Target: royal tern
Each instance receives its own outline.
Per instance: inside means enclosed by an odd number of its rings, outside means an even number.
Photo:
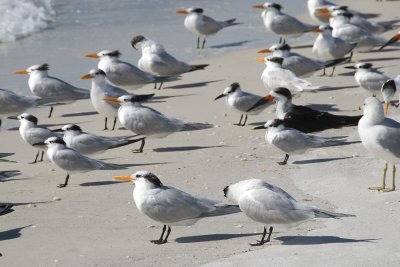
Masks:
[[[363,145],[367,151],[374,155],[376,157],[386,161],[384,171],[382,182],[382,186],[375,187],[371,187],[369,189],[386,191],[386,192],[395,190],[395,173],[396,171],[395,164],[400,163],[400,123],[394,120],[384,117],[384,110],[380,101],[374,97],[369,97],[364,102],[364,115],[360,120],[358,126],[358,132]],[[386,188],[386,176],[387,166],[388,162],[393,164],[392,179],[392,188]]]
[[[305,106],[294,105],[292,102],[292,93],[286,88],[276,88],[267,95],[252,107],[250,110],[267,102],[276,101],[276,112],[277,118],[283,120],[287,127],[293,128],[305,133],[315,132],[328,129],[345,127],[350,126],[356,126],[361,117],[362,116],[352,116],[336,115],[326,112],[317,111]]]
[[[210,17],[203,14],[204,10],[201,8],[189,8],[185,10],[177,10],[176,13],[186,15],[184,22],[185,28],[194,34],[198,36],[197,41],[197,49],[200,49],[200,40],[202,36],[203,38],[202,49],[204,49],[206,38],[211,35],[215,34],[224,28],[235,25],[242,24],[235,22],[236,18],[223,21],[217,21]]]
[[[138,62],[138,67],[143,71],[151,73],[155,75],[162,76],[180,75],[181,74],[198,70],[202,70],[210,64],[191,65],[185,62],[179,60],[174,57],[167,52],[162,45],[141,35],[139,35],[132,38],[131,44],[134,49],[139,49],[136,47],[140,47],[142,55]]]
[[[247,179],[225,187],[223,191],[225,196],[234,203],[239,205],[239,207],[248,217],[257,222],[270,225],[275,224],[295,225],[304,221],[316,218],[330,218],[351,217],[352,215],[330,212],[314,208],[302,203],[298,202],[284,190],[278,187],[268,183],[260,179]],[[271,225],[266,239],[267,230],[265,226],[261,240],[256,243],[250,245],[255,246],[259,246],[270,241],[271,236],[273,229]]]
[[[323,70],[322,76],[326,75],[325,74],[325,69],[329,67],[335,68],[335,65],[349,60],[349,58],[340,58],[328,61],[323,61],[315,59],[310,58],[290,51],[291,49],[290,45],[286,44],[273,44],[270,48],[259,50],[258,53],[271,53],[271,57],[279,57],[283,58],[282,68],[287,69],[291,71],[298,77],[308,77],[312,75],[319,70]]]
[[[227,215],[240,212],[238,205],[229,205],[205,198],[195,197],[174,187],[163,185],[157,176],[150,172],[146,171],[139,171],[129,176],[117,176],[113,178],[116,180],[134,182],[135,186],[133,190],[133,199],[139,211],[153,220],[164,224],[160,238],[155,240],[151,240],[152,243],[159,244],[166,244],[171,231],[171,226],[178,225],[183,226],[192,225],[199,220],[203,218]],[[166,231],[166,237],[163,236]]]
[[[386,46],[391,45],[395,43],[399,40],[400,40],[400,31],[394,35],[384,44],[378,49],[381,50],[386,47]]]
[[[281,87],[285,87],[291,90],[295,91],[314,90],[319,89],[319,87],[313,85],[309,82],[303,79],[298,78],[293,72],[289,70],[282,67],[284,59],[280,57],[266,57],[264,58],[257,58],[257,61],[261,62],[266,64],[266,67],[261,76],[261,79],[265,87],[270,90],[274,88]]]
[[[225,88],[223,93],[215,98],[215,100],[226,97],[226,102],[227,106],[240,113],[241,113],[240,122],[234,125],[245,126],[247,119],[247,115],[257,115],[263,111],[263,110],[269,106],[269,104],[263,105],[255,109],[248,113],[247,110],[260,100],[262,96],[257,95],[247,92],[242,91],[239,84],[240,83],[236,83],[236,82]],[[245,118],[243,124],[242,123],[243,115],[245,115]]]
[[[261,16],[265,25],[266,29],[274,33],[280,37],[280,42],[287,36],[298,37],[304,33],[309,32],[313,30],[319,26],[307,24],[300,21],[296,18],[285,13],[281,12],[282,6],[276,3],[267,2],[262,5],[253,5],[253,8],[263,9]]]
[[[333,29],[332,36],[340,38],[349,43],[355,43],[357,44],[355,48],[356,51],[367,52],[371,50],[375,47],[384,45],[387,40],[379,36],[371,33],[364,29],[356,25],[350,23],[350,19],[354,16],[350,13],[342,10],[338,10],[331,13],[332,18],[330,25]]]
[[[347,66],[344,68],[352,69],[356,69],[354,77],[356,81],[359,86],[366,90],[374,95],[378,94],[381,90],[383,84],[392,78],[372,68],[372,64],[364,62],[362,63],[358,63],[354,66]],[[399,75],[396,80],[400,79]]]
[[[118,58],[122,55],[118,50],[111,51],[105,50],[95,54],[88,54],[84,56],[90,58],[95,58],[99,59],[98,65],[98,69],[103,70],[106,74],[106,79],[112,84],[127,90],[137,89],[138,88],[145,84],[152,83],[162,83],[166,81],[176,80],[178,77],[159,77],[141,70],[135,66],[127,62],[122,61]]]
[[[395,94],[397,90],[397,88],[395,80],[391,79],[387,81],[382,85],[381,91],[385,104],[384,115],[387,116],[390,103],[391,100]]]
[[[334,37],[332,33],[333,28],[328,25],[322,25],[317,29],[313,32],[319,33],[313,44],[312,52],[319,58],[323,60],[333,60],[341,58],[345,58],[346,54],[351,53],[349,57],[349,61],[351,61],[353,49],[356,47],[357,43],[349,43],[340,38]]]
[[[39,65],[35,65],[30,67],[25,70],[19,70],[14,73],[17,74],[29,74],[28,84],[31,91],[34,95],[43,98],[53,99],[59,102],[66,103],[70,103],[80,99],[86,99],[90,97],[90,93],[88,90],[75,87],[70,84],[63,81],[57,78],[48,75],[49,65],[47,64],[43,64]],[[48,117],[50,118],[53,110],[53,106],[51,106],[50,112]]]
[[[107,123],[107,117],[115,118],[114,119],[112,130],[114,130],[118,114],[118,110],[119,106],[118,104],[105,101],[102,99],[109,97],[118,97],[124,95],[130,94],[125,90],[111,85],[107,83],[106,78],[105,72],[100,69],[93,69],[87,74],[82,76],[80,79],[92,79],[92,84],[90,94],[91,101],[93,106],[96,111],[105,116],[105,125],[104,130],[108,130]],[[141,95],[141,97],[149,99],[155,95],[153,94],[146,95]]]
[[[87,155],[105,152],[107,150],[124,146],[140,141],[144,138],[134,139],[114,137],[108,137],[96,135],[91,133],[83,132],[81,128],[77,125],[73,124],[67,124],[60,129],[52,130],[53,132],[58,131],[63,131],[64,134],[63,139],[67,146],[68,147],[73,149],[84,155]]]
[[[18,119],[20,122],[19,132],[22,139],[28,144],[32,146],[37,143],[42,142],[51,137],[58,137],[61,135],[50,131],[50,130],[43,126],[38,125],[38,118],[28,113],[23,113],[14,119]],[[38,149],[35,159],[31,164],[38,162],[38,158],[41,151],[41,158],[39,162],[43,161],[44,152],[47,146],[43,145],[41,146],[35,146],[36,149]],[[15,117],[9,117],[14,118]]]
[[[96,170],[115,170],[126,169],[124,165],[111,164],[87,157],[78,152],[73,149],[66,147],[66,143],[59,137],[51,137],[42,142],[38,142],[32,146],[40,146],[47,145],[47,155],[51,162],[68,173],[63,184],[59,184],[58,187],[62,188],[67,186],[70,174],[75,173],[83,173]]]
[[[284,161],[277,163],[280,165],[286,165],[290,155],[288,154],[303,154],[309,149],[314,148],[318,148],[336,145],[341,143],[342,141],[336,139],[336,140],[316,136],[308,135],[302,132],[292,128],[286,127],[284,121],[279,119],[266,121],[265,125],[256,127],[253,129],[267,129],[265,136],[266,142],[276,147],[285,153]]]
[[[138,95],[135,96],[131,95],[125,95],[118,98],[105,98],[104,100],[117,103],[121,105],[118,111],[118,117],[121,124],[128,129],[139,135],[142,135],[151,138],[163,138],[175,132],[197,130],[209,128],[213,127],[213,125],[202,123],[190,123],[174,118],[168,117],[157,111],[149,107],[141,105],[143,98]],[[139,152],[142,152],[145,142],[143,138]]]

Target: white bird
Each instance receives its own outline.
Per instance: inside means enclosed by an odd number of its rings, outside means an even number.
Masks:
[[[22,113],[28,109],[35,107],[39,105],[44,104],[50,102],[46,99],[42,99],[38,97],[34,96],[26,96],[17,94],[9,90],[0,89],[0,116],[3,117],[14,116],[18,115]],[[0,127],[1,125],[1,118],[0,120]]]
[[[395,164],[400,163],[400,123],[394,120],[384,117],[384,110],[380,101],[374,97],[369,97],[364,102],[364,115],[360,120],[358,126],[358,132],[363,145],[367,151],[376,157],[386,161],[382,181],[382,186],[374,187],[369,188],[373,190],[381,190],[387,192],[395,190],[395,175],[396,171]],[[386,188],[386,175],[388,162],[393,164],[392,177],[392,188]]]
[[[210,64],[191,65],[185,62],[179,60],[174,57],[167,52],[162,45],[141,35],[139,35],[132,38],[131,44],[134,49],[139,49],[136,47],[140,47],[142,55],[138,62],[138,67],[143,71],[151,73],[155,75],[162,76],[180,75],[181,74],[198,70],[202,70]]]
[[[29,74],[29,78],[28,83],[30,89],[33,94],[41,98],[49,98],[61,103],[70,103],[82,99],[86,99],[90,97],[90,94],[88,90],[75,87],[68,83],[57,78],[48,75],[49,65],[47,64],[41,64],[32,66],[25,70],[19,70],[14,73],[17,74]],[[50,118],[53,110],[53,106],[51,106],[50,112],[48,117]]]
[[[383,84],[392,78],[372,68],[372,64],[364,62],[362,63],[358,63],[354,66],[346,66],[345,68],[351,69],[355,69],[356,71],[354,76],[357,83],[361,87],[374,95],[378,94],[381,90]],[[400,79],[400,75],[395,78],[396,81]]]
[[[161,83],[167,81],[176,80],[176,77],[159,77],[147,72],[141,70],[135,66],[127,62],[120,60],[121,53],[117,50],[112,51],[104,50],[96,54],[88,54],[84,56],[90,58],[95,58],[99,59],[98,65],[98,69],[103,70],[106,74],[106,79],[112,84],[127,90],[137,89],[145,84],[152,83]]]
[[[246,111],[264,97],[247,92],[241,90],[239,83],[236,82],[225,88],[223,93],[215,98],[215,100],[219,99],[226,96],[226,102],[227,106],[240,113],[241,113],[240,122],[234,125],[245,126],[247,119],[248,115],[257,115],[265,109],[271,105],[271,103],[266,103],[249,112]],[[245,118],[243,124],[242,123],[243,115],[245,115]]]
[[[266,142],[276,147],[285,153],[284,161],[277,163],[280,165],[286,165],[290,155],[288,154],[304,154],[308,150],[312,148],[318,148],[336,145],[341,143],[342,141],[335,140],[306,134],[296,129],[290,128],[285,125],[283,120],[277,119],[266,121],[265,125],[256,127],[253,129],[267,129],[265,136]]]
[[[163,185],[157,176],[150,172],[146,171],[139,171],[129,176],[117,176],[113,178],[116,180],[134,182],[135,186],[133,190],[133,199],[139,211],[153,220],[164,224],[160,238],[155,240],[151,240],[152,243],[159,244],[166,244],[171,231],[171,226],[177,225],[182,226],[192,225],[199,220],[206,217],[210,217],[221,216],[241,212],[237,205],[229,205],[216,201],[205,198],[195,197],[174,187]],[[166,237],[163,236],[166,231]]]
[[[282,189],[266,182],[260,179],[247,179],[231,185],[224,188],[224,195],[234,203],[239,205],[239,207],[248,217],[257,222],[270,225],[272,224],[279,224],[292,225],[300,223],[304,221],[316,218],[332,218],[349,217],[354,215],[334,213],[311,207],[303,203],[297,202],[295,199]],[[249,244],[253,246],[259,246],[270,241],[271,236],[273,229],[272,225],[270,226],[267,239],[265,239],[267,232],[266,226],[264,230],[261,240],[254,244]]]
[[[333,28],[332,35],[336,37],[340,38],[349,43],[355,43],[357,44],[355,48],[356,51],[367,52],[371,50],[375,47],[384,45],[387,41],[387,40],[377,35],[373,34],[362,28],[358,26],[351,23],[350,19],[354,16],[350,13],[342,10],[338,10],[331,13],[332,19],[329,25]]]
[[[144,100],[140,96],[126,95],[117,98],[105,98],[104,100],[112,102],[120,103],[120,107],[118,111],[118,119],[123,126],[137,134],[145,136],[149,138],[163,138],[175,132],[197,130],[209,128],[213,127],[213,125],[202,123],[190,123],[174,118],[168,117],[157,111],[149,107],[144,106],[140,103]],[[138,152],[142,152],[145,142],[143,138],[141,146]]]
[[[224,28],[240,24],[240,23],[235,22],[236,18],[223,21],[217,21],[209,16],[203,15],[204,10],[201,8],[189,8],[185,10],[177,10],[176,13],[186,15],[184,22],[185,28],[194,34],[198,36],[197,41],[197,49],[200,49],[200,40],[202,36],[203,38],[202,49],[204,49],[207,37],[215,34]]]
[[[351,61],[353,48],[354,49],[357,44],[355,43],[349,43],[340,38],[334,37],[332,33],[333,28],[328,25],[322,25],[317,29],[313,31],[319,33],[313,44],[312,52],[319,58],[323,60],[333,60],[341,58],[345,58],[346,54],[351,53],[349,57],[349,61]]]
[[[91,88],[90,93],[91,102],[95,110],[99,113],[105,116],[105,125],[104,130],[108,130],[107,123],[107,117],[115,118],[114,119],[112,130],[114,130],[118,114],[119,105],[115,103],[104,101],[104,98],[111,97],[117,97],[130,94],[126,90],[113,86],[106,81],[106,73],[100,69],[93,69],[87,74],[83,75],[80,79],[92,79],[92,84]],[[153,94],[146,95],[139,95],[145,99],[149,99],[155,95]]]
[[[319,26],[307,24],[300,21],[296,18],[285,13],[281,12],[282,6],[276,3],[267,2],[262,5],[253,5],[253,8],[263,9],[261,16],[263,20],[265,26],[267,30],[274,33],[280,37],[280,43],[282,42],[282,38],[288,37],[297,37],[302,35],[303,33],[310,32]]]
[[[60,137],[60,134],[52,132],[47,128],[43,126],[38,125],[38,118],[28,113],[24,113],[15,118],[20,121],[19,133],[22,139],[28,144],[32,146],[37,143],[42,142],[51,137]],[[36,146],[34,147],[38,150],[35,159],[31,164],[37,163],[40,152],[42,153],[39,162],[43,161],[44,152],[46,149],[46,145]]]
[[[397,88],[395,80],[391,79],[387,81],[382,85],[381,92],[385,103],[384,114],[386,116],[388,115],[388,111],[390,102],[394,95],[396,94]],[[397,105],[398,107],[398,104]]]
[[[329,61],[325,61],[314,59],[301,55],[297,53],[291,52],[291,46],[285,43],[286,44],[273,44],[270,48],[259,50],[258,53],[271,53],[271,57],[280,57],[284,59],[282,64],[282,68],[287,69],[291,71],[298,77],[310,77],[319,70],[323,70],[322,76],[325,76],[325,68],[331,67],[335,68],[335,65],[349,60],[349,58],[339,58]]]
[[[258,58],[257,61],[267,64],[261,76],[261,79],[264,85],[267,89],[271,90],[278,87],[284,87],[290,90],[294,91],[315,90],[320,88],[313,85],[309,82],[303,79],[298,78],[292,71],[283,68],[282,66],[284,59],[280,57],[267,57],[263,58]]]
[[[114,170],[127,169],[124,165],[111,164],[84,156],[82,154],[71,148],[66,147],[66,143],[61,138],[57,137],[51,137],[43,141],[32,145],[35,146],[40,146],[47,145],[47,155],[51,162],[68,173],[63,184],[59,184],[58,187],[62,188],[67,186],[70,174],[75,173],[83,173],[96,170]]]
[[[91,133],[83,132],[81,128],[77,125],[73,124],[68,124],[59,129],[51,130],[54,132],[59,131],[63,131],[64,134],[63,139],[67,146],[75,150],[84,155],[88,155],[93,154],[102,153],[110,149],[116,148],[128,145],[142,140],[143,138],[136,139],[132,139],[119,137],[108,137],[96,135]]]

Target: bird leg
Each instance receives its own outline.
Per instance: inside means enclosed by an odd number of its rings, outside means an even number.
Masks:
[[[37,160],[39,156],[40,151],[38,150],[34,161],[29,163],[29,164],[33,164],[37,163]]]
[[[199,47],[200,41],[200,36],[198,36],[197,41],[197,49],[200,49],[200,45]]]
[[[202,47],[203,50],[206,42],[206,37],[204,37]]]
[[[336,67],[334,66],[333,65],[332,72],[329,76],[329,77],[333,77],[334,72]]]
[[[105,123],[103,131],[104,130],[108,130],[107,123],[108,120],[106,116],[105,118]]]
[[[262,236],[261,240],[256,243],[250,244],[252,246],[260,246],[266,243],[270,242],[271,235],[273,230],[273,229],[272,225],[269,229],[269,231],[267,239],[265,239],[265,237],[267,233],[266,227],[264,227],[263,235]]]
[[[116,123],[117,119],[118,118],[114,117],[113,127],[112,130],[116,129],[115,128]]]
[[[324,68],[323,71],[324,72],[320,75],[318,76],[321,77],[326,76],[326,68]]]
[[[280,165],[286,165],[289,157],[289,154],[286,154],[284,160],[285,161],[279,162],[277,163]]]
[[[142,153],[143,151],[143,150],[145,143],[145,138],[143,138],[141,142],[141,145],[139,149],[137,150],[132,150],[133,153]]]
[[[167,240],[169,235],[171,231],[171,229],[169,225],[168,228],[167,234],[164,240],[163,238],[164,234],[167,228],[168,227],[164,224],[160,238],[156,240],[151,240],[152,243],[157,244],[163,244],[167,243]]]
[[[240,119],[239,123],[233,125],[241,126],[241,122],[243,117],[243,115],[242,113]]]
[[[50,112],[49,113],[48,118],[51,118],[53,110],[54,109],[52,105],[50,108]]]
[[[39,161],[39,162],[43,162],[44,152],[45,151],[42,151],[41,158]]]
[[[395,191],[395,178],[396,168],[394,164],[393,163],[392,176],[392,188],[385,188],[381,191],[386,192],[390,192]]]
[[[243,122],[242,126],[246,126],[245,125],[247,121],[247,119],[248,117],[246,113],[244,123]]]
[[[159,91],[162,87],[163,83],[163,82],[161,82],[159,87],[158,88]]]
[[[374,190],[384,190],[386,187],[386,176],[388,167],[388,163],[386,161],[385,163],[383,175],[382,182],[382,186],[370,187],[367,189]]]
[[[57,187],[62,188],[66,187],[68,183],[69,178],[69,174],[67,174],[64,184],[58,184]]]

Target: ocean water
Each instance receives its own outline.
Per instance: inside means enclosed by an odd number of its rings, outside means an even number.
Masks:
[[[229,0],[116,0],[0,0],[0,10],[3,15],[0,19],[0,56],[2,64],[0,64],[0,88],[11,89],[19,93],[30,94],[27,82],[28,77],[24,75],[13,75],[14,70],[25,69],[32,65],[46,63],[50,64],[50,74],[82,88],[90,88],[90,82],[79,80],[79,77],[97,66],[97,61],[83,57],[83,55],[104,50],[121,50],[123,60],[136,64],[140,56],[139,52],[132,49],[130,43],[132,36],[140,34],[162,43],[169,52],[180,59],[190,61],[199,58],[205,58],[241,49],[262,48],[279,40],[273,33],[266,32],[260,16],[261,10],[251,8],[252,4],[263,3],[259,1]],[[243,24],[227,28],[207,39],[206,50],[196,50],[196,36],[186,30],[183,25],[184,15],[175,14],[175,10],[189,7],[202,7],[207,15],[219,20],[235,18]],[[306,13],[306,0],[295,1],[283,0],[278,2],[284,7],[283,11],[297,16]]]

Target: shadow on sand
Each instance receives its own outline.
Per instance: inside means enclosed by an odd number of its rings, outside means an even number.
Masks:
[[[343,157],[329,158],[323,158],[307,160],[295,161],[294,160],[293,164],[307,164],[320,163],[333,161],[340,160],[349,159],[353,157],[351,156],[347,157]]]
[[[216,49],[220,48],[235,47],[241,46],[248,43],[252,42],[252,40],[246,40],[242,41],[236,42],[221,44],[209,46],[209,48],[218,48]]]
[[[216,148],[225,147],[221,145],[217,145],[219,146],[191,146],[179,147],[175,147],[157,148],[153,149],[153,151],[158,152],[175,152],[190,151],[203,149],[212,148]]]
[[[207,86],[210,83],[218,82],[224,80],[211,80],[213,81],[199,82],[195,83],[183,84],[172,86],[165,87],[162,89],[178,89],[195,88]]]
[[[343,238],[335,236],[281,236],[274,239],[282,241],[282,245],[316,245],[323,244],[344,243],[350,243],[369,242],[373,242],[379,239],[353,239]]]
[[[207,235],[189,236],[176,238],[175,241],[178,243],[194,243],[203,242],[216,241],[227,240],[237,238],[252,236],[261,235],[258,233],[249,233],[247,234],[211,234]]]

